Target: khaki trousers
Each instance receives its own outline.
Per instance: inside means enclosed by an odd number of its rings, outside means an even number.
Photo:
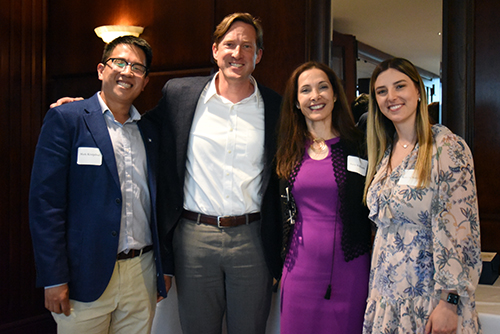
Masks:
[[[109,283],[103,294],[95,301],[88,303],[70,300],[71,308],[71,314],[68,316],[52,313],[57,325],[59,334],[80,333],[90,334],[99,333],[120,333],[124,334],[139,333],[150,333],[156,307],[157,290],[156,285],[156,270],[152,250],[135,258],[116,261],[115,267]]]

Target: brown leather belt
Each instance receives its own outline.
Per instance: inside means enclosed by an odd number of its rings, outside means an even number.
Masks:
[[[200,223],[216,226],[220,228],[227,227],[234,227],[251,223],[260,220],[260,213],[253,213],[237,216],[211,216],[184,210],[181,217]]]
[[[139,256],[152,250],[153,248],[153,246],[149,245],[151,246],[147,246],[140,250],[131,249],[127,254],[124,252],[119,253],[117,256],[117,260],[120,260],[133,258]]]

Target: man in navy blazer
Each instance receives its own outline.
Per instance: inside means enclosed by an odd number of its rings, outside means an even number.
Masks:
[[[184,334],[221,334],[222,319],[226,312],[228,334],[264,333],[271,302],[272,277],[278,277],[281,271],[280,249],[281,245],[281,219],[278,182],[273,161],[276,145],[276,126],[279,115],[281,99],[277,93],[257,83],[251,75],[262,54],[262,29],[259,22],[248,13],[237,13],[226,16],[214,32],[213,56],[220,70],[214,76],[173,79],[167,82],[163,90],[163,96],[157,107],[144,116],[161,125],[160,165],[165,169],[159,175],[158,208],[160,239],[164,264],[164,273],[175,274],[181,324]],[[175,269],[172,265],[172,256],[175,260]]]
[[[152,57],[151,48],[145,40],[130,36],[121,37],[106,45],[101,62],[97,67],[98,75],[102,83],[101,90],[89,99],[67,104],[49,110],[45,118],[35,153],[30,190],[30,222],[37,272],[37,285],[45,288],[45,307],[53,312],[60,333],[111,332],[136,333],[149,333],[154,315],[158,296],[165,297],[171,281],[164,282],[157,229],[156,210],[156,175],[158,164],[157,154],[159,141],[155,126],[142,118],[132,103],[148,83],[148,71]]]

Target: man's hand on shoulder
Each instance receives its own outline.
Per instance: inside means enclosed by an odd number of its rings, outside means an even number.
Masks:
[[[70,103],[70,102],[79,101],[85,99],[82,97],[75,97],[77,98],[71,97],[65,97],[58,99],[56,102],[51,104],[50,107],[50,108],[54,108],[63,104]]]
[[[69,301],[69,291],[68,284],[64,284],[59,286],[47,288],[45,290],[45,307],[50,311],[58,314],[63,313],[67,316],[69,316],[71,312],[71,309]]]

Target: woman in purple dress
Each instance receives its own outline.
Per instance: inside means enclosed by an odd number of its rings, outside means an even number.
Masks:
[[[363,317],[367,298],[371,241],[371,232],[367,209],[362,205],[363,189],[367,163],[359,154],[364,145],[362,136],[355,127],[341,83],[335,73],[327,66],[316,62],[308,62],[297,68],[288,81],[284,97],[280,122],[277,158],[277,172],[281,179],[285,213],[283,254],[285,259],[281,282],[281,333],[341,333],[350,334],[362,332]]]

